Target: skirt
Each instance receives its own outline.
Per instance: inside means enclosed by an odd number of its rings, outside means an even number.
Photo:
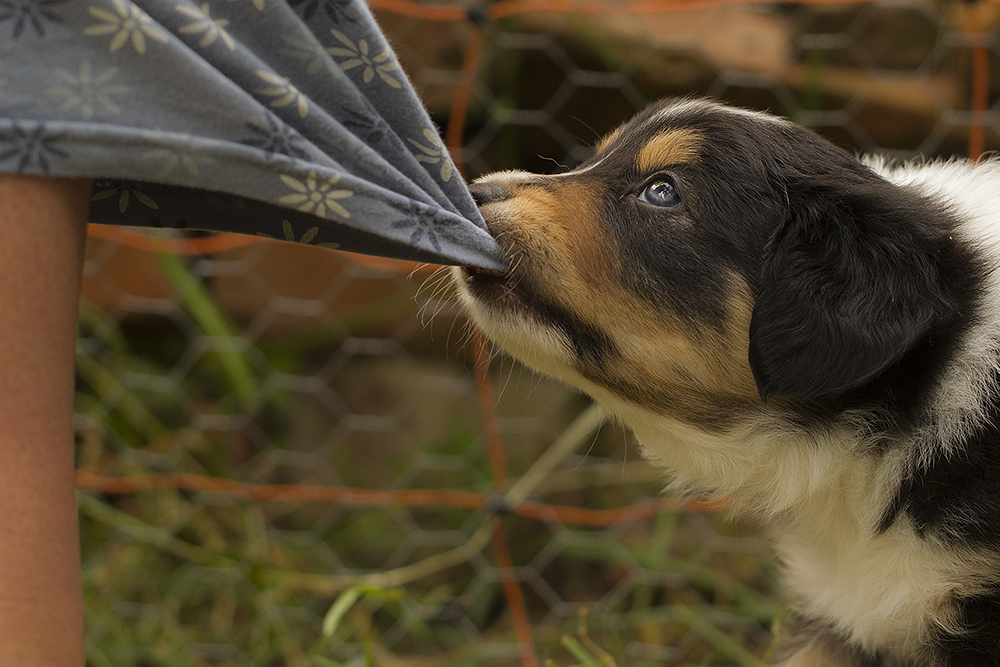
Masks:
[[[5,0],[0,3],[0,172],[94,178],[90,220],[95,223],[250,234],[380,256],[436,263],[504,269],[501,256],[432,122],[367,7],[358,0]]]

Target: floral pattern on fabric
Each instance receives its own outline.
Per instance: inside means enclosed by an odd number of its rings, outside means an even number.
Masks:
[[[84,31],[85,36],[110,37],[108,48],[111,53],[117,52],[127,44],[131,45],[137,55],[145,55],[147,48],[147,39],[164,44],[170,42],[167,33],[154,24],[149,15],[136,5],[126,0],[113,0],[111,10],[94,5],[89,7],[88,13],[101,22],[88,26]]]
[[[0,102],[0,172],[95,178],[91,209],[91,221],[112,224],[235,232],[389,257],[503,269],[501,256],[435,128],[364,1],[349,0],[0,0],[0,59],[4,64]]]

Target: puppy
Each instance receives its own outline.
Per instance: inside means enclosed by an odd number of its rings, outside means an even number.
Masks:
[[[781,118],[696,100],[656,103],[602,140],[590,160],[568,173],[547,176],[511,171],[485,176],[471,187],[489,227],[507,255],[511,269],[503,275],[468,268],[454,270],[461,297],[473,319],[489,337],[520,361],[586,391],[633,431],[649,457],[669,469],[681,491],[730,500],[735,510],[759,518],[777,546],[795,613],[779,664],[788,667],[967,667],[1000,665],[1000,186],[1000,163],[955,161],[905,165],[859,160],[811,132]]]

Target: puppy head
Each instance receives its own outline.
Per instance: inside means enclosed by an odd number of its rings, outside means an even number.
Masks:
[[[840,396],[873,382],[952,317],[956,308],[940,258],[948,252],[949,215],[938,205],[882,179],[851,156],[807,130],[778,118],[698,100],[655,104],[604,139],[590,160],[569,173],[548,176],[506,171],[482,178],[472,188],[490,230],[508,255],[511,271],[501,276],[463,268],[456,271],[461,293],[475,320],[492,339],[527,364],[605,398],[609,397],[703,426],[720,425],[762,405],[771,396],[814,401]]]

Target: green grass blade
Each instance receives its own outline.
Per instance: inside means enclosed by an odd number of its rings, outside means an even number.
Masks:
[[[178,256],[166,254],[160,254],[158,260],[165,276],[184,307],[205,335],[220,338],[232,338],[236,336],[236,328],[219,308],[208,291],[194,275],[185,261]],[[258,390],[258,382],[255,374],[243,354],[239,351],[228,349],[219,349],[216,353],[231,387],[236,394],[242,405],[249,405],[255,400]]]

